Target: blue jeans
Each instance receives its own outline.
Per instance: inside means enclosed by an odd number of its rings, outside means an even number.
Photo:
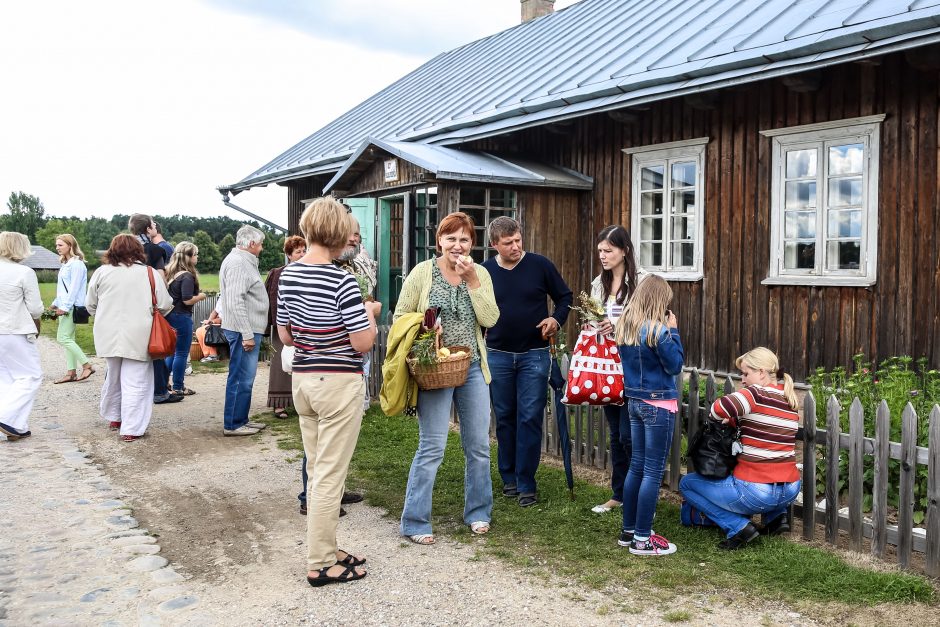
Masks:
[[[172,373],[174,390],[184,390],[185,369],[189,359],[189,353],[193,335],[193,320],[191,315],[179,313],[172,313],[167,316],[167,320],[177,333],[177,338],[175,354],[165,359],[166,368],[168,372]]]
[[[631,397],[628,401],[632,442],[632,455],[623,491],[623,530],[632,531],[641,538],[649,536],[665,469],[666,460],[671,447],[675,418],[675,414]]]
[[[540,459],[545,405],[547,400],[549,369],[551,360],[548,348],[531,350],[524,353],[514,353],[488,349],[488,363],[492,377],[490,392],[496,423],[496,435],[498,446],[498,467],[504,486],[516,486],[521,495],[534,495],[536,491],[535,475]]]
[[[479,521],[490,522],[493,502],[490,462],[489,426],[490,422],[489,393],[479,363],[472,363],[465,383],[461,387],[426,391],[419,391],[417,404],[419,428],[418,449],[410,469],[400,527],[402,535],[431,534],[432,494],[437,471],[443,459],[448,434],[452,405],[456,404],[459,419],[461,442],[465,458],[464,496],[465,500],[463,519],[467,524]]]
[[[686,500],[705,514],[726,532],[728,538],[737,534],[750,522],[752,514],[761,514],[765,525],[786,512],[787,508],[800,492],[801,484],[800,480],[789,483],[755,483],[737,479],[732,475],[723,479],[710,479],[693,472],[682,478],[679,485],[680,491]]]
[[[609,405],[603,407],[605,417],[608,424],[610,451],[612,499],[619,502],[623,503],[623,488],[630,464],[631,454],[631,429],[627,403],[619,406]]]
[[[165,399],[168,395],[168,370],[164,359],[153,359],[154,398],[156,400],[160,400]]]
[[[258,364],[262,334],[254,333],[255,346],[251,351],[245,351],[242,345],[242,337],[239,332],[222,329],[229,346],[230,358],[228,374],[226,385],[223,416],[224,420],[224,429],[233,430],[241,427],[248,423],[248,414],[251,400],[252,390]]]

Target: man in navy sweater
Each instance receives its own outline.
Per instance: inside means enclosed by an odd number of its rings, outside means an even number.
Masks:
[[[499,322],[486,335],[489,368],[492,376],[490,395],[496,419],[496,431],[498,447],[498,468],[503,481],[503,495],[517,498],[520,506],[526,507],[537,504],[535,474],[540,460],[543,418],[546,401],[551,359],[547,342],[566,321],[572,301],[572,293],[551,261],[543,256],[524,251],[520,225],[509,217],[498,217],[489,226],[489,242],[498,254],[483,263],[491,277],[500,314]],[[554,312],[549,316],[547,301],[548,296],[553,300]]]

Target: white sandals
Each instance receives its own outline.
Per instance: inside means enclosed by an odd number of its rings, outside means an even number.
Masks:
[[[432,534],[418,534],[414,535],[406,536],[410,541],[416,544],[425,546],[434,544],[435,540]]]
[[[477,535],[483,535],[487,533],[490,529],[490,523],[486,521],[477,521],[470,523],[470,528],[473,533]]]

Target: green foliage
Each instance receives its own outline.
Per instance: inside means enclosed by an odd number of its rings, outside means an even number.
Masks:
[[[222,239],[219,243],[218,246],[220,253],[223,257],[229,253],[235,246],[235,239],[233,233],[227,233]]]
[[[46,222],[45,209],[39,198],[20,191],[11,193],[7,202],[8,215],[0,216],[0,229],[10,231],[15,231],[27,235],[32,243],[35,243],[36,233]]]
[[[820,367],[807,379],[816,400],[817,425],[825,429],[828,401],[833,396],[840,404],[840,430],[849,432],[849,409],[855,398],[860,399],[864,412],[864,431],[866,437],[874,437],[876,412],[882,400],[887,404],[891,417],[889,436],[891,441],[900,443],[902,432],[902,412],[909,402],[918,416],[917,446],[928,447],[929,414],[934,405],[940,403],[940,371],[929,368],[926,358],[915,360],[907,355],[885,359],[877,369],[860,354],[854,356],[852,371],[838,367],[829,372]],[[926,466],[916,466],[914,493],[914,524],[920,524],[926,515],[928,470]],[[888,464],[888,505],[897,508],[899,499],[900,461],[891,459]],[[848,489],[848,452],[843,450],[840,454],[838,488],[840,495]],[[864,471],[865,512],[871,509],[871,493],[874,483],[874,467],[869,463]],[[817,494],[825,493],[826,475],[826,460],[822,455],[817,461]]]
[[[423,333],[413,342],[412,349],[412,353],[418,364],[428,366],[435,364],[437,361],[437,352],[435,343],[436,337],[436,333],[432,330]]]
[[[88,249],[84,248],[85,242],[82,242],[83,246],[83,250],[88,258],[97,256],[96,252],[106,250],[110,245],[111,239],[122,230],[117,228],[109,221],[102,218],[95,217],[84,220],[84,226],[87,239]],[[72,218],[72,220],[77,220],[77,218]]]
[[[262,273],[285,264],[283,251],[284,237],[278,237],[275,233],[267,232],[262,251],[259,258],[259,268]]]
[[[55,252],[55,241],[58,235],[65,234],[72,234],[76,239],[83,252],[87,256],[93,256],[93,252],[90,247],[84,222],[76,218],[53,218],[44,223],[46,224],[37,230],[33,242],[46,248],[51,251]]]
[[[204,231],[200,230],[195,233],[192,241],[197,247],[199,251],[199,259],[198,270],[208,272],[217,272],[221,264],[222,258],[219,248],[210,235]]]

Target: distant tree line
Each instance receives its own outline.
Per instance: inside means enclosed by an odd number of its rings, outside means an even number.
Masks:
[[[0,215],[0,230],[21,232],[27,235],[32,243],[40,245],[54,252],[55,240],[58,235],[68,233],[74,235],[85,254],[90,267],[95,267],[100,263],[97,252],[107,249],[113,236],[126,230],[130,213],[114,215],[110,220],[98,217],[87,218],[47,216],[40,198],[21,192],[13,192],[7,202],[7,212]],[[200,249],[199,271],[209,273],[217,272],[222,260],[235,245],[234,235],[242,225],[249,224],[265,232],[266,236],[259,263],[262,273],[283,264],[283,247],[284,235],[252,220],[239,221],[228,217],[197,217],[178,214],[167,216],[153,214],[153,219],[158,223],[165,238],[174,245],[182,241],[191,241]]]

